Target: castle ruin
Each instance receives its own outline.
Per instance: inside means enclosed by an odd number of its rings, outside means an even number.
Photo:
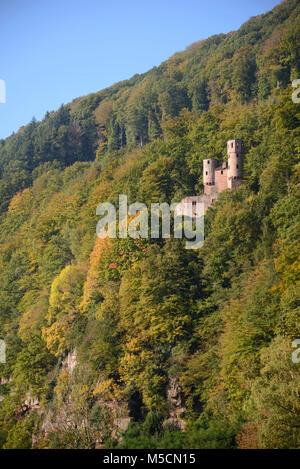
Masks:
[[[238,139],[234,139],[227,142],[227,146],[228,162],[223,162],[218,167],[218,161],[214,158],[203,159],[203,178],[204,194],[199,196],[193,196],[184,198],[179,205],[179,212],[183,215],[194,217],[197,216],[196,210],[197,206],[197,203],[204,203],[204,212],[217,198],[219,193],[227,189],[236,189],[242,184],[243,174],[243,142]]]

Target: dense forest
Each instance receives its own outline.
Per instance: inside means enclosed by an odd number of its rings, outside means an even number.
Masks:
[[[292,362],[292,341],[300,338],[299,240],[300,212],[300,104],[292,101],[293,80],[300,78],[300,5],[298,0],[286,0],[268,13],[249,19],[238,31],[216,35],[192,45],[146,73],[74,101],[53,112],[48,112],[41,122],[34,120],[0,143],[0,337],[6,342],[6,363],[0,364],[0,448],[300,448],[300,364]],[[187,250],[182,239],[101,239],[96,237],[96,206],[101,202],[117,203],[119,194],[127,194],[129,203],[177,202],[186,196],[202,193],[202,159],[226,160],[226,142],[233,137],[244,140],[244,184],[236,191],[224,190],[205,214],[205,242],[200,250]]]

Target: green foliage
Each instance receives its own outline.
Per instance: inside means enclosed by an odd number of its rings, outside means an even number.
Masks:
[[[235,435],[238,427],[238,423],[228,425],[228,422],[222,420],[206,422],[204,418],[189,424],[183,433],[170,424],[163,426],[161,418],[158,414],[149,413],[143,423],[135,423],[131,424],[123,437],[122,443],[117,448],[135,449],[139,448],[156,449],[228,449],[236,447],[235,440]]]
[[[291,361],[291,343],[278,335],[273,341],[268,348],[263,349],[261,355],[262,368],[259,377],[254,381],[253,388],[253,395],[255,406],[257,413],[255,416],[259,421],[260,425],[259,436],[262,448],[271,448],[284,449],[282,448],[298,449],[300,445],[300,434],[299,430],[300,418],[299,400],[300,388],[300,377],[299,366]]]
[[[24,336],[22,351],[18,354],[16,363],[14,367],[14,381],[19,392],[21,391],[24,395],[29,390],[34,397],[41,397],[46,393],[48,384],[46,380],[47,372],[49,372],[54,363],[53,357],[46,348],[45,343],[39,335],[35,334],[27,333],[25,338]]]
[[[146,73],[61,107],[57,112],[48,113],[41,122],[34,121],[0,143],[0,285],[0,336],[7,344],[7,362],[0,365],[0,445],[4,448],[30,448],[33,436],[39,448],[93,448],[101,443],[122,448],[217,448],[252,447],[275,448],[299,447],[299,371],[291,359],[291,341],[299,337],[299,156],[299,104],[292,103],[290,82],[299,73],[299,1],[287,0],[268,13],[249,20],[237,32],[215,36],[195,44]],[[107,200],[117,204],[119,194],[127,194],[129,203],[175,202],[202,191],[202,160],[211,157],[226,162],[226,140],[241,137],[245,146],[244,183],[237,191],[224,191],[205,214],[205,243],[200,251],[187,250],[179,239],[121,239],[103,240],[96,237],[96,206]],[[132,420],[121,442],[118,424],[127,414],[128,407]],[[39,399],[41,422],[36,419],[35,409],[23,406],[28,397]],[[45,440],[40,424],[45,417],[49,432]],[[185,431],[177,429],[184,421]]]
[[[13,429],[9,433],[6,442],[2,447],[4,449],[30,449],[32,446],[32,435],[34,428],[34,417],[26,418],[22,421],[17,422]]]

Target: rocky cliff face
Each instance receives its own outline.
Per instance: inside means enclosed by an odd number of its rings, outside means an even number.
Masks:
[[[62,369],[65,369],[71,374],[74,370],[77,364],[77,353],[75,348],[74,350],[69,352],[64,360],[63,359],[62,365]]]
[[[92,408],[92,412],[88,405],[86,396],[82,395],[81,408],[78,414],[78,403],[74,394],[74,390],[77,386],[76,377],[78,361],[76,349],[69,352],[62,362],[60,371],[57,380],[58,383],[61,379],[68,383],[67,388],[68,390],[60,404],[56,403],[52,409],[45,410],[41,413],[42,421],[39,431],[39,437],[35,436],[33,444],[39,444],[39,440],[44,439],[51,433],[68,432],[74,434],[82,432],[86,432],[91,440],[91,447],[98,449],[102,448],[103,444],[103,437],[105,433],[110,432],[112,437],[120,442],[122,433],[126,430],[131,419],[129,415],[127,402],[123,401],[104,400],[95,398]],[[32,410],[36,409],[35,403],[31,398]],[[97,415],[97,419],[94,418],[93,413]]]
[[[180,386],[179,386],[178,382],[175,378],[171,378],[167,396],[170,406],[169,417],[165,422],[173,424],[177,428],[183,431],[185,426],[185,422],[183,419],[184,413],[186,409],[185,408],[181,394]]]

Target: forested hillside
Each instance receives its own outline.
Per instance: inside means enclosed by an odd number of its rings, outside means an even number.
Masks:
[[[0,143],[0,337],[6,341],[7,361],[0,365],[0,447],[5,448],[300,448],[300,364],[292,362],[292,341],[300,338],[299,235],[300,104],[292,101],[292,81],[300,77],[300,5],[298,0],[286,0],[267,14],[252,18],[236,32],[217,35],[194,44],[148,72],[94,94],[76,100],[47,115],[41,122],[34,121]],[[202,192],[202,160],[208,157],[226,161],[226,142],[233,137],[244,140],[244,184],[236,191],[225,190],[208,210],[205,217],[205,241],[201,250],[187,250],[179,239],[101,239],[96,237],[96,207],[101,201],[117,203],[119,194],[127,194],[129,202],[174,202]]]

